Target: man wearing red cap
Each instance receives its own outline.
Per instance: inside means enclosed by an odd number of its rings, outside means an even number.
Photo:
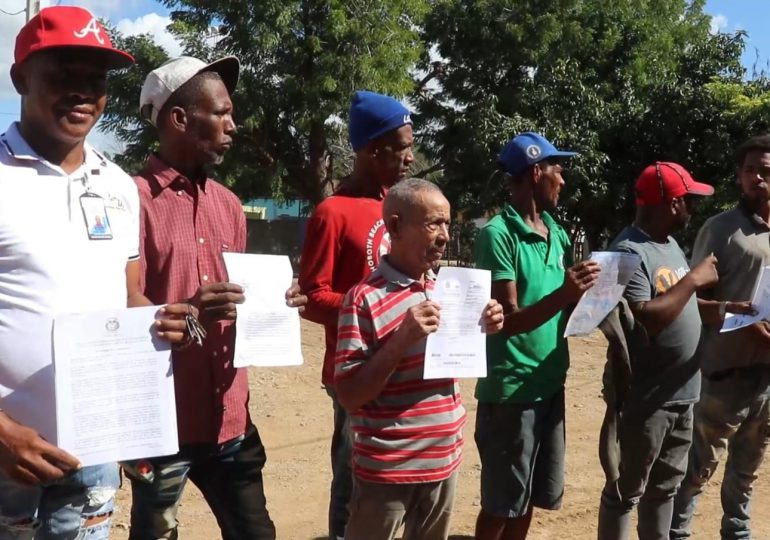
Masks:
[[[695,292],[712,286],[717,282],[716,259],[712,254],[691,270],[681,249],[671,235],[685,226],[689,221],[695,198],[713,194],[713,187],[695,181],[687,170],[675,163],[660,162],[646,167],[636,182],[637,217],[633,224],[622,231],[612,244],[613,250],[640,255],[642,262],[623,294],[642,330],[626,337],[631,365],[631,377],[619,415],[618,434],[620,462],[617,478],[608,478],[601,497],[598,536],[600,540],[621,540],[629,537],[631,510],[638,505],[638,533],[640,540],[661,540],[667,538],[673,510],[673,498],[686,470],[687,454],[692,438],[693,404],[698,401],[700,386],[699,364],[695,354],[701,335],[701,318]]]
[[[24,26],[17,37],[11,79],[23,98],[20,122],[12,125],[0,138],[0,411],[0,540],[79,538],[103,539],[108,537],[114,496],[120,482],[116,463],[81,468],[77,459],[47,442],[56,435],[56,414],[53,397],[52,325],[56,314],[121,308],[151,304],[141,293],[139,274],[139,200],[132,179],[84,141],[105,108],[107,70],[128,67],[133,61],[130,55],[113,48],[106,32],[92,14],[78,7],[46,8]],[[187,305],[174,305],[163,308],[171,317],[155,324],[160,335],[175,343],[186,340],[185,321],[176,316],[187,311]],[[102,225],[98,228],[88,226],[86,210]]]

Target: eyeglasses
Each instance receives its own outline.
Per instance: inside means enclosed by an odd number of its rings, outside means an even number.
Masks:
[[[663,181],[662,175],[660,167],[662,162],[655,162],[656,171],[657,179],[658,179],[661,196],[661,202],[667,201],[667,196]],[[668,168],[675,172],[680,178],[687,192],[689,192],[689,184],[686,179],[676,168],[668,166]]]

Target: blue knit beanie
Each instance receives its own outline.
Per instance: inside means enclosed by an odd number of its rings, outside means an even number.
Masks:
[[[378,138],[390,131],[397,129],[407,124],[411,125],[410,111],[394,98],[368,91],[356,91],[353,97],[349,113],[349,138],[354,151],[357,152],[365,147],[369,142]]]

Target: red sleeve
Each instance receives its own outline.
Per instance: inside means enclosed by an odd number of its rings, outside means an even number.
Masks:
[[[344,293],[334,292],[332,288],[336,262],[339,252],[340,227],[332,212],[327,211],[323,202],[315,211],[308,223],[300,264],[299,284],[302,291],[309,298],[303,316],[310,321],[326,325],[336,325],[339,310],[342,305]]]

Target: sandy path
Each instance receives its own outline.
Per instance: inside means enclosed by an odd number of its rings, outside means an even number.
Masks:
[[[331,404],[319,382],[324,339],[319,327],[303,322],[303,345],[306,363],[301,368],[251,369],[251,410],[267,449],[268,463],[264,472],[269,509],[277,527],[279,539],[309,540],[323,537],[326,530],[326,510],[330,472],[328,461],[328,441],[331,431]],[[604,340],[599,335],[571,341],[572,365],[567,386],[567,487],[563,509],[557,512],[540,512],[535,515],[530,537],[534,540],[556,539],[587,540],[595,538],[598,501],[603,479],[597,455],[597,436],[603,413],[603,403],[600,397],[600,380],[605,350]],[[472,438],[476,404],[472,397],[473,381],[464,381],[462,387],[469,416],[466,431],[466,456],[461,470],[453,522],[453,539],[471,538],[479,503],[478,490],[479,460]],[[191,485],[186,491],[180,511],[180,539],[185,540],[213,540],[219,538],[216,523],[197,490]],[[717,539],[721,509],[719,501],[720,471],[701,502],[696,520],[695,539]],[[770,472],[765,465],[756,486],[754,502],[754,538],[770,539]],[[129,488],[125,484],[118,497],[119,507],[114,523],[112,538],[122,540],[128,537]]]

